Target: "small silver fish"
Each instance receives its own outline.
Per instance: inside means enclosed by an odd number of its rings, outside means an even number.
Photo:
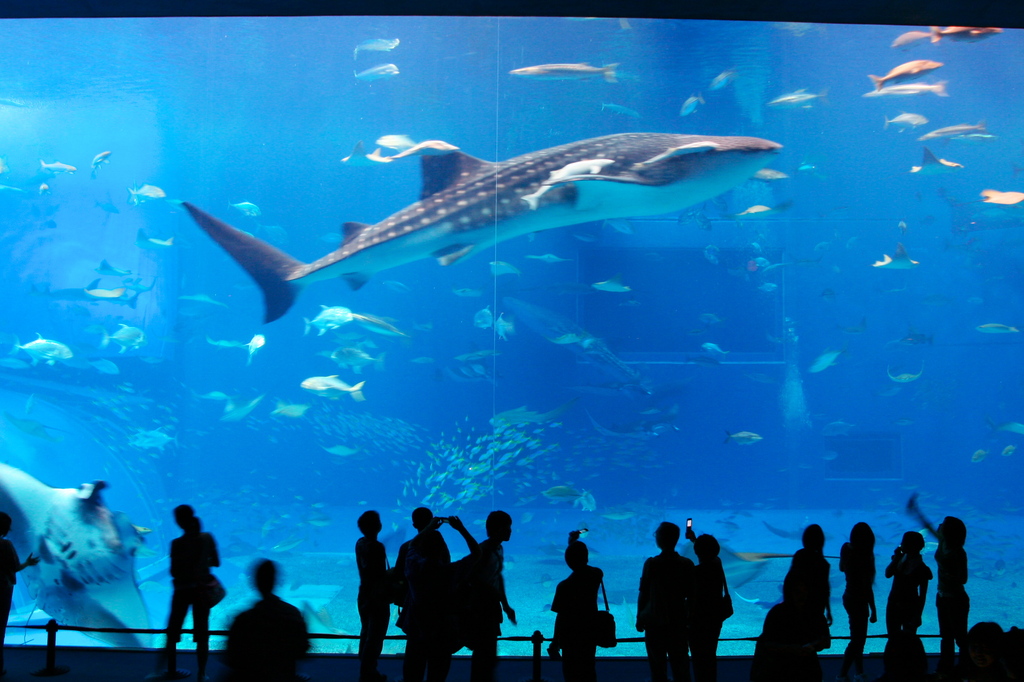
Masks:
[[[369,39],[362,42],[354,48],[353,59],[357,59],[359,52],[364,51],[368,51],[389,52],[399,45],[400,39]]]
[[[399,71],[397,66],[393,64],[382,64],[365,70],[360,72],[354,72],[355,77],[360,80],[371,81],[394,77],[398,75]]]

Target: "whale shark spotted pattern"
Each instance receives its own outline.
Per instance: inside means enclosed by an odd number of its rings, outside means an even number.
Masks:
[[[345,222],[341,247],[311,263],[303,263],[267,243],[234,228],[190,204],[183,204],[198,225],[233,257],[262,288],[266,323],[283,316],[294,302],[300,285],[341,276],[355,289],[363,285],[374,273],[432,256],[445,266],[487,246],[521,235],[584,222],[673,212],[707,200],[741,183],[768,164],[781,145],[766,139],[653,133],[624,133],[589,139],[534,152],[493,164],[459,152],[421,157],[423,182],[420,200],[374,225]],[[551,186],[552,174],[579,162],[596,159],[609,160],[597,173],[564,176]],[[533,195],[537,201],[528,203],[524,197]],[[540,197],[536,192],[550,185]]]

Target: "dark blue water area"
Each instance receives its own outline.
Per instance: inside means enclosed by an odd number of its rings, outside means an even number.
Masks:
[[[952,513],[983,528],[970,546],[980,603],[993,604],[1016,585],[1021,435],[1021,208],[981,202],[982,190],[1019,191],[1023,125],[1017,114],[1024,39],[1013,30],[976,42],[924,41],[904,53],[889,46],[905,27],[561,19],[312,17],[195,19],[6,21],[0,27],[9,62],[0,77],[0,231],[2,312],[3,461],[58,489],[105,478],[104,502],[149,530],[135,568],[154,622],[164,617],[172,506],[191,501],[224,547],[233,609],[246,601],[245,571],[255,556],[273,556],[294,576],[286,595],[355,628],[336,595],[355,589],[351,553],[358,513],[379,508],[387,532],[405,533],[409,510],[421,504],[466,518],[475,534],[489,509],[513,509],[517,534],[510,547],[521,600],[548,601],[566,531],[583,525],[622,596],[623,619],[656,523],[694,516],[733,551],[792,552],[803,524],[826,524],[831,555],[861,514],[877,520],[880,544],[920,526],[898,513],[914,490],[935,518]],[[427,258],[379,272],[356,292],[340,279],[309,284],[283,318],[264,326],[262,293],[240,267],[199,229],[179,204],[184,200],[308,263],[338,248],[345,221],[376,224],[420,199],[421,165],[415,158],[363,165],[341,162],[361,140],[368,153],[385,134],[444,141],[489,162],[583,139],[631,131],[762,137],[784,145],[769,166],[789,176],[769,183],[752,179],[683,212],[583,223],[498,242],[445,267]],[[947,81],[948,96],[868,97],[875,76],[914,58],[944,63],[917,83]],[[752,570],[735,636],[754,635],[782,575],[776,566]],[[529,65],[582,63],[614,67],[615,79],[533,80],[508,74]],[[351,323],[322,335],[309,324],[324,306],[382,318],[403,333],[386,336]],[[306,378],[336,374],[366,397],[323,398],[299,387]],[[35,364],[21,348],[37,336],[67,344],[73,358]],[[981,122],[994,138],[917,140],[938,127]],[[84,293],[99,277],[99,288],[153,287],[110,303]],[[874,268],[899,242],[919,265],[906,269]],[[925,149],[958,166],[940,174],[913,173]],[[370,357],[359,373],[324,356],[355,347]],[[103,344],[122,324],[145,331],[145,345]],[[515,324],[507,339],[476,323],[482,312]],[[930,121],[904,133],[884,122],[907,111]],[[780,108],[767,103],[798,89],[815,96],[804,106]],[[383,63],[397,65],[399,75],[370,81],[355,75]],[[401,39],[392,51],[353,50],[373,38]],[[167,195],[130,203],[130,191],[146,184]],[[71,467],[45,463],[76,448],[84,453]],[[75,165],[74,174],[42,172],[39,161]],[[720,90],[709,84],[728,69],[738,77]],[[131,275],[96,273],[102,259]],[[702,97],[694,112],[679,116],[685,99]],[[244,201],[260,207],[256,217],[231,206]],[[90,178],[93,157],[112,153]],[[308,405],[299,417],[272,411]],[[609,280],[629,290],[599,290]]]

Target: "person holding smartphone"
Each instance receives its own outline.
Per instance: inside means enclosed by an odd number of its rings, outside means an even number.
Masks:
[[[672,522],[663,522],[658,527],[654,535],[660,554],[645,561],[640,581],[636,630],[644,633],[652,682],[668,682],[668,664],[672,669],[675,682],[687,682],[691,679],[688,646],[688,602],[693,596],[694,565],[691,560],[678,554],[675,549],[680,536],[680,528]],[[688,520],[688,527],[692,527],[692,520]]]

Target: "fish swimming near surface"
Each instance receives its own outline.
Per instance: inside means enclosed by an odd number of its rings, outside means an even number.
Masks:
[[[366,81],[374,81],[393,77],[399,75],[399,70],[397,66],[389,63],[375,66],[360,72],[354,72],[355,78]]]
[[[987,134],[986,125],[984,120],[975,125],[967,124],[960,124],[941,128],[928,133],[918,138],[918,141],[925,141],[945,137],[964,136],[972,134]]]
[[[369,39],[362,42],[354,48],[353,56],[354,60],[358,58],[358,54],[362,51],[388,52],[392,50],[400,44],[400,39]]]
[[[75,488],[51,488],[19,469],[0,463],[0,507],[13,516],[12,530],[9,536],[20,556],[25,557],[32,553],[40,558],[40,563],[21,572],[19,576],[39,609],[62,624],[101,628],[148,629],[150,625],[148,614],[136,583],[135,555],[145,548],[141,534],[132,525],[125,514],[111,510],[104,505],[100,492],[107,486],[101,481]],[[149,647],[150,635],[124,633],[86,633],[115,647]]]
[[[610,64],[600,67],[594,67],[585,62],[576,64],[546,64],[516,69],[509,72],[510,74],[535,80],[585,80],[599,76],[609,83],[618,83],[616,71],[618,63]]]
[[[913,60],[900,65],[892,69],[889,73],[882,77],[871,75],[868,76],[875,85],[877,91],[881,90],[887,83],[902,83],[919,78],[925,74],[943,66],[943,63],[930,60]]]
[[[941,81],[933,84],[929,83],[907,83],[896,85],[887,86],[869,92],[862,95],[862,97],[905,96],[924,94],[930,92],[938,96],[947,97],[948,93],[946,89],[947,81]]]
[[[341,276],[354,288],[360,288],[374,273],[432,256],[445,266],[495,244],[524,234],[591,221],[673,212],[707,200],[743,182],[767,164],[782,146],[766,139],[656,133],[626,133],[585,140],[522,155],[504,162],[489,163],[457,151],[422,158],[423,186],[420,201],[374,225],[346,222],[341,247],[312,263],[303,263],[263,241],[234,228],[190,204],[184,204],[196,222],[236,260],[262,288],[265,301],[265,322],[276,320],[288,311],[303,284]],[[522,198],[539,190],[556,170],[589,159],[612,159],[600,172],[566,176],[540,198],[534,211]]]
[[[888,129],[890,125],[899,128],[900,132],[907,128],[914,128],[928,123],[928,119],[921,115],[910,113],[902,113],[891,119],[884,117],[884,129]]]

